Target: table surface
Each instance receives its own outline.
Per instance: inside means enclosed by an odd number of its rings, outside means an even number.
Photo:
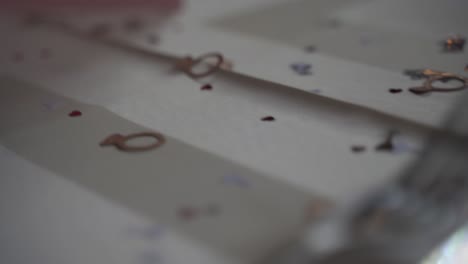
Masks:
[[[104,108],[135,123],[161,132],[198,149],[308,192],[337,204],[352,200],[373,187],[389,181],[415,159],[427,133],[439,129],[445,115],[457,99],[457,93],[437,93],[421,97],[410,93],[390,94],[388,88],[406,88],[418,84],[400,73],[406,69],[430,67],[462,74],[468,59],[467,53],[441,54],[437,43],[451,33],[468,34],[461,25],[467,22],[461,11],[466,2],[453,0],[433,5],[412,1],[298,1],[293,3],[278,0],[238,1],[198,0],[189,3],[180,17],[171,20],[161,29],[149,23],[142,32],[129,33],[122,29],[122,16],[72,17],[66,20],[82,32],[98,22],[110,22],[113,30],[109,38],[136,48],[176,57],[220,50],[234,65],[233,72],[221,72],[214,77],[197,82],[182,75],[167,74],[175,61],[165,56],[150,56],[136,49],[122,49],[49,26],[24,27],[17,16],[3,16],[0,31],[9,37],[1,42],[0,72],[55,94]],[[255,258],[227,255],[199,239],[157,222],[143,213],[72,181],[35,160],[27,159],[16,149],[2,145],[0,149],[1,187],[0,209],[5,216],[0,227],[1,240],[4,245],[0,259],[6,263],[251,263]],[[462,230],[450,245],[451,255],[434,256],[435,261],[456,261],[446,263],[463,263]],[[401,132],[397,139],[399,152],[381,153],[374,150],[392,128]],[[64,100],[43,101],[37,110],[60,113]],[[292,63],[311,63],[313,75],[298,75],[289,68]],[[366,146],[366,152],[357,154],[350,151],[353,145]],[[315,44],[317,51],[309,54],[302,48]],[[259,120],[265,116],[274,116],[277,121],[268,123]],[[199,90],[204,83],[211,83],[213,91]],[[154,35],[161,39],[157,46],[147,38]],[[7,120],[16,120],[15,113],[8,113]],[[421,6],[427,12],[416,12]]]

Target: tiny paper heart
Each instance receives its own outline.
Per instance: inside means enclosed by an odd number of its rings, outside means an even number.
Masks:
[[[198,215],[198,210],[192,207],[183,207],[178,210],[178,216],[181,220],[188,221],[194,220]]]
[[[202,86],[201,89],[202,90],[212,90],[213,89],[212,85],[208,84],[206,84]]]
[[[270,122],[277,120],[272,116],[267,116],[265,117],[264,117],[260,120]]]
[[[75,110],[71,112],[68,114],[70,117],[77,117],[82,116],[82,112],[77,110]]]
[[[402,91],[402,89],[398,88],[390,88],[389,91],[391,93],[395,93],[393,94],[397,93],[401,93]]]

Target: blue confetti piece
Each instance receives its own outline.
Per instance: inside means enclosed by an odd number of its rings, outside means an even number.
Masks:
[[[42,105],[46,110],[50,111],[54,111],[64,106],[64,103],[56,101],[49,101],[47,102],[43,102]]]
[[[304,76],[305,75],[310,75],[312,74],[311,69],[312,69],[312,65],[307,63],[294,63],[290,65],[290,68],[295,72],[300,75]]]
[[[230,185],[235,186],[241,188],[248,188],[250,187],[250,183],[248,180],[241,176],[236,174],[230,174],[223,177],[223,183],[227,185]]]
[[[317,94],[321,94],[322,92],[322,90],[320,89],[313,89],[309,91],[312,93]]]
[[[157,240],[161,238],[164,234],[164,228],[158,225],[153,225],[155,226],[150,226],[141,228],[137,227],[132,227],[129,231],[131,234],[142,239],[149,240]]]
[[[141,257],[141,263],[144,264],[161,264],[164,262],[163,258],[160,253],[159,253],[155,251],[146,251],[142,253],[140,257]]]
[[[392,139],[393,149],[392,148],[392,153],[396,154],[409,153],[417,153],[419,150],[417,146],[418,145],[413,144],[406,140],[399,137],[396,137]]]
[[[448,52],[463,52],[466,42],[466,38],[463,37],[459,35],[455,35],[448,38],[442,42],[443,51]]]

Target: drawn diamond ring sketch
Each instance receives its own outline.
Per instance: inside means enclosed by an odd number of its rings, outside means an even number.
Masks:
[[[412,72],[410,75],[414,77],[424,78],[426,79],[422,86],[409,88],[410,91],[417,94],[421,94],[434,91],[439,92],[446,92],[459,91],[468,88],[468,78],[458,75],[450,73],[445,72],[441,72],[427,69],[420,71],[416,72]],[[456,87],[437,87],[433,84],[438,81],[448,81],[450,80],[455,80],[460,82],[460,85]]]
[[[119,150],[127,152],[137,152],[146,151],[158,148],[164,144],[166,140],[162,134],[154,132],[145,132],[132,134],[126,136],[119,134],[113,134],[109,136],[100,143],[101,146],[110,146],[112,145],[118,148]],[[128,141],[134,139],[139,138],[143,138],[148,137],[156,139],[156,141],[150,144],[141,146],[132,146],[127,144]]]
[[[188,56],[179,60],[176,66],[177,68],[185,73],[192,78],[196,79],[208,76],[212,74],[221,69],[224,62],[224,58],[222,54],[218,53],[208,53],[195,58]],[[215,64],[205,63],[210,66],[204,71],[198,73],[194,71],[194,67],[204,62],[206,62],[210,59],[215,59]]]

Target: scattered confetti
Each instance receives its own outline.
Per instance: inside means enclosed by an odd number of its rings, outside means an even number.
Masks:
[[[455,35],[455,36],[448,37],[447,39],[443,41],[442,45],[443,47],[443,51],[448,52],[461,52],[465,49],[464,48],[466,41],[467,40],[463,37],[459,35]]]
[[[223,183],[227,185],[231,185],[234,186],[241,188],[249,188],[250,186],[250,182],[245,178],[237,174],[230,174],[223,177]]]
[[[399,136],[397,132],[391,131],[385,140],[377,145],[374,149],[378,152],[388,152],[396,154],[410,152],[418,152],[418,146],[409,142],[409,141]],[[368,149],[362,145],[352,145],[350,150],[354,153],[363,153]]]
[[[75,111],[71,111],[68,115],[71,117],[77,117],[82,116],[82,112],[77,110],[73,110]]]
[[[157,35],[151,34],[147,36],[147,42],[152,45],[158,44],[160,41],[159,37]]]
[[[47,48],[42,48],[40,51],[40,58],[44,60],[47,60],[51,58],[52,54],[51,50]]]
[[[402,91],[402,89],[398,88],[391,88],[390,87],[389,92],[394,94],[399,93],[403,92]]]
[[[208,90],[206,91],[211,91],[213,88],[211,84],[205,84],[203,85],[202,85],[200,89],[203,91]]]
[[[25,57],[24,53],[20,51],[17,51],[12,54],[12,58],[13,62],[18,63],[23,62],[25,58]]]
[[[263,121],[270,122],[277,120],[272,116],[266,116],[260,119]]]
[[[290,65],[291,69],[295,72],[300,75],[310,75],[312,74],[311,69],[312,69],[312,65],[307,63],[294,63]]]
[[[151,226],[153,227],[146,228],[143,232],[144,237],[148,238],[153,240],[159,238],[163,235],[164,231],[162,227],[160,226]]]
[[[141,31],[144,27],[144,22],[141,20],[137,18],[130,18],[126,20],[125,19],[123,26],[126,31],[131,32],[136,32]]]
[[[310,46],[307,46],[304,48],[305,52],[309,53],[313,53],[316,52],[317,49],[316,46],[312,45],[308,45]]]
[[[92,27],[89,32],[89,35],[96,38],[100,38],[105,36],[109,34],[112,30],[112,28],[110,24],[102,23],[98,24],[97,24]]]
[[[392,140],[393,148],[392,152],[396,154],[404,153],[413,152],[415,153],[420,151],[420,146],[410,141],[399,136],[395,136]]]
[[[185,221],[189,221],[193,220],[197,217],[199,212],[198,211],[197,209],[190,207],[184,207],[180,208],[177,214],[180,219]]]
[[[354,153],[362,153],[366,151],[366,147],[361,145],[355,145],[351,146],[351,151]]]
[[[312,93],[317,94],[321,94],[322,92],[322,90],[320,89],[313,89],[309,91]]]

